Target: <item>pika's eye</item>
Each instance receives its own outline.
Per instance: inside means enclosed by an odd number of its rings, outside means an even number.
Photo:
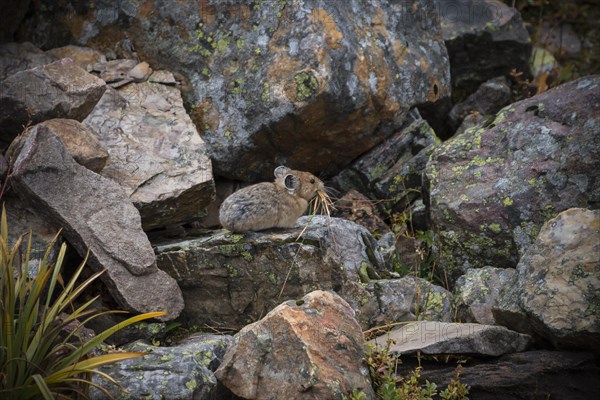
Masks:
[[[313,184],[315,183],[315,179],[313,177],[311,180],[310,178],[310,183]]]

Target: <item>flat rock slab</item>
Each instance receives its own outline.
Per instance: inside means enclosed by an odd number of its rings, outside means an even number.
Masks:
[[[253,233],[232,234],[227,231],[213,231],[201,237],[155,244],[158,266],[176,279],[183,291],[186,306],[182,316],[191,324],[231,329],[240,329],[249,323],[259,319],[283,301],[298,298],[315,289],[335,290],[358,311],[368,301],[369,296],[359,276],[368,269],[381,270],[385,268],[377,243],[365,228],[349,221],[321,216],[301,218],[294,229],[276,229]],[[358,312],[361,323],[370,320],[372,316]]]
[[[596,398],[600,391],[599,368],[595,363],[593,354],[580,352],[555,352],[542,350],[525,352],[505,355],[496,360],[470,366],[468,364],[461,369],[459,381],[470,386],[469,398],[473,399],[496,400],[539,400],[543,399],[564,400],[588,400]],[[439,388],[445,386],[455,379],[455,367],[438,369],[424,367],[422,378],[437,383]]]
[[[106,89],[106,85],[104,81],[87,72],[73,63],[70,59],[63,59],[46,65],[18,72],[10,76],[0,83],[0,125],[2,129],[0,136],[0,140],[9,143],[28,126],[53,118],[66,118],[81,121],[86,117],[100,99]]]
[[[103,176],[113,179],[123,187],[140,212],[144,230],[180,222],[198,215],[214,198],[215,194],[211,162],[206,153],[206,146],[184,108],[180,92],[177,88],[155,83],[144,82],[129,84],[117,90],[109,88],[98,104],[83,122],[95,132],[99,140],[109,150],[110,158],[102,172]]]
[[[418,321],[404,325],[372,340],[369,342],[385,349],[388,340],[393,340],[389,351],[401,354],[421,352],[425,354],[464,354],[484,356],[496,356],[523,351],[529,347],[532,339],[527,335],[518,333],[501,326],[485,325],[469,323],[452,323],[425,321]]]
[[[37,125],[30,133],[15,161],[11,185],[20,198],[54,226],[64,227],[63,234],[82,256],[90,251],[89,264],[96,270],[107,269],[102,278],[113,296],[121,306],[128,310],[136,312],[163,311],[168,313],[162,319],[171,319],[178,316],[183,307],[181,293],[175,281],[156,267],[155,257],[151,245],[142,229],[139,214],[127,196],[117,184],[77,164],[67,152],[61,141],[45,125]]]

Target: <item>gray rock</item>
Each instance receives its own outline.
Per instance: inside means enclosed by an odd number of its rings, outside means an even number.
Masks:
[[[473,322],[483,324],[494,325],[496,322],[492,313],[492,308],[501,291],[509,285],[514,284],[514,279],[516,272],[514,269],[508,269],[496,268],[487,266],[480,269],[470,269],[456,281],[454,289],[455,306],[457,310],[458,318],[463,322]]]
[[[124,38],[151,66],[180,72],[184,77],[184,96],[194,108],[194,117],[203,131],[217,175],[249,182],[269,178],[277,164],[333,175],[355,158],[394,133],[400,126],[409,109],[417,105],[449,96],[450,79],[446,49],[443,45],[434,0],[419,0],[413,9],[400,2],[377,0],[366,2],[325,2],[321,0],[263,1],[250,4],[241,0],[178,3],[176,7],[164,0],[157,0],[144,6],[139,2],[97,2],[92,5],[78,3],[77,14],[83,18],[70,18],[59,4],[49,4],[24,24],[23,34],[35,41],[45,41],[47,46],[59,45],[64,35],[73,35],[71,42],[81,44],[105,43],[102,37],[110,37],[112,44]]]
[[[124,308],[135,312],[162,311],[168,312],[162,319],[168,320],[177,317],[183,307],[180,291],[174,280],[156,267],[155,257],[149,242],[141,227],[139,214],[121,188],[113,182],[77,164],[65,149],[61,141],[45,125],[38,125],[32,129],[15,161],[11,182],[12,187],[23,202],[54,226],[63,226],[63,234],[83,257],[90,250],[88,262],[94,270],[107,269],[102,279],[117,302]]]
[[[220,364],[227,348],[233,340],[230,336],[203,334],[191,337],[182,344],[171,347],[159,347],[146,344],[142,342],[136,342],[124,348],[128,351],[146,352],[144,356],[101,367],[99,370],[116,380],[120,387],[114,385],[97,375],[93,375],[93,382],[101,385],[109,391],[111,397],[94,388],[90,392],[90,398],[94,400],[107,399],[124,399],[207,400],[214,399],[217,392],[217,381],[213,373]]]
[[[144,229],[149,229],[183,221],[199,214],[215,198],[211,162],[206,153],[206,146],[184,108],[179,90],[175,87],[145,82],[141,83],[131,83],[118,90],[109,89],[84,122],[97,134],[98,138],[109,150],[110,158],[101,174],[118,182],[124,189],[140,212]]]
[[[100,99],[106,89],[106,83],[77,66],[68,58],[49,64],[13,74],[0,83],[0,125],[2,129],[0,136],[0,140],[9,143],[28,126],[51,118],[66,118],[81,121],[86,117]]]
[[[342,298],[332,292],[316,291],[303,296],[302,300],[285,302],[270,312],[261,320],[245,327],[235,335],[233,344],[227,351],[222,363],[215,374],[220,381],[237,396],[246,399],[338,399],[348,395],[355,389],[364,393],[364,399],[374,399],[375,395],[371,386],[368,370],[363,364],[364,351],[363,334],[352,309]]]
[[[61,245],[64,240],[58,235],[59,231],[59,227],[53,225],[43,219],[35,213],[35,209],[27,208],[19,198],[13,192],[9,192],[2,195],[2,202],[6,211],[8,226],[8,235],[10,249],[14,246],[19,237],[24,236],[21,246],[24,255],[25,254],[30,233],[31,233],[30,258],[28,269],[30,276],[36,276],[39,265],[52,241],[57,238],[47,257],[49,262],[55,261]]]
[[[455,130],[459,127],[466,116],[471,113],[477,113],[483,115],[488,115],[495,114],[503,107],[509,104],[511,100],[511,89],[507,80],[503,75],[487,81],[480,85],[478,89],[464,100],[454,106],[448,115],[449,125]]]
[[[83,124],[75,120],[56,118],[39,123],[45,126],[55,135],[60,138],[67,151],[75,160],[79,164],[97,173],[103,169],[108,159],[108,152],[104,146],[100,143],[93,132]],[[31,129],[27,129],[18,137],[13,142],[7,151],[7,155],[11,158],[18,153]]]
[[[597,207],[600,203],[600,76],[591,76],[567,83],[536,96],[513,104],[503,109],[489,125],[469,130],[436,147],[427,165],[427,174],[430,184],[430,204],[432,227],[440,240],[440,262],[452,277],[457,277],[469,268],[478,268],[488,265],[496,267],[515,267],[519,258],[531,244],[543,223],[560,212],[572,207]]]
[[[451,322],[452,318],[452,294],[443,288],[432,284],[424,279],[406,276],[400,279],[389,279],[375,280],[369,283],[366,288],[373,298],[369,303],[377,308],[371,312],[373,316],[368,326],[381,326],[391,323],[423,320]]]
[[[523,329],[522,321],[526,318],[529,322],[529,330],[545,339],[559,349],[574,349],[591,351],[600,355],[600,310],[598,306],[598,294],[600,287],[600,210],[571,209],[563,212],[543,226],[535,242],[521,259],[517,268],[518,279],[512,296],[504,295],[514,301],[517,293],[517,305],[523,311],[515,310],[516,318],[510,318],[509,310],[499,306],[494,312],[502,314],[503,322],[512,329]]]
[[[385,212],[401,212],[418,197],[422,184],[421,178],[431,151],[432,145],[440,142],[434,132],[425,120],[423,120],[415,109],[408,118],[406,124],[391,137],[356,160],[350,166],[339,173],[333,180],[338,187],[344,190],[355,189],[372,199],[378,199],[385,200],[379,208]]]
[[[300,218],[295,228],[286,230],[276,229],[257,233],[233,234],[223,231],[187,240],[156,243],[157,262],[159,267],[176,279],[182,289],[186,305],[183,316],[189,323],[201,326],[205,324],[217,328],[239,329],[249,323],[258,320],[282,301],[298,298],[315,289],[335,290],[358,311],[358,319],[364,324],[372,318],[366,311],[361,313],[361,307],[367,308],[372,300],[360,281],[369,280],[369,273],[373,275],[385,268],[383,259],[377,248],[377,243],[365,228],[349,221],[321,216]]]
[[[26,70],[52,63],[58,58],[46,53],[29,42],[18,43],[12,42],[0,44],[0,81],[17,72]],[[2,15],[8,15],[3,13]]]
[[[543,21],[539,29],[539,42],[542,47],[548,50],[557,56],[562,56],[564,55],[572,57],[576,56],[581,53],[582,45],[581,41],[569,23],[565,22],[557,23],[554,21]]]
[[[408,354],[419,352],[426,354],[466,354],[478,356],[498,356],[527,350],[531,343],[531,338],[527,335],[512,331],[504,327],[469,323],[452,323],[425,321],[418,321],[409,323],[371,340],[370,344],[385,348],[389,339],[393,341],[388,350],[393,353]]]
[[[441,29],[450,59],[453,94],[453,98],[461,99],[470,93],[474,92],[481,83],[498,76],[509,76],[513,68],[522,73],[526,77],[530,75],[529,66],[529,60],[531,53],[531,43],[529,35],[523,24],[519,12],[503,3],[495,0],[436,0],[441,23]]]
[[[564,400],[588,400],[596,398],[600,392],[599,367],[595,364],[593,355],[589,353],[563,352],[554,352],[541,350],[510,354],[485,363],[466,364],[461,370],[459,381],[470,386],[469,398],[485,400],[539,400],[543,399]],[[422,378],[436,383],[439,387],[448,385],[455,377],[454,367],[430,368],[425,367],[422,373]]]

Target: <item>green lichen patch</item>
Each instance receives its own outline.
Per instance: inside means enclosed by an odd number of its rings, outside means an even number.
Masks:
[[[318,82],[316,78],[311,74],[307,72],[302,72],[295,75],[294,79],[296,84],[296,101],[304,101],[314,96],[318,89]]]

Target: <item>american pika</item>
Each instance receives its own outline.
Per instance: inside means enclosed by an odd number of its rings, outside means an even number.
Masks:
[[[222,226],[227,229],[234,232],[251,231],[257,231],[277,227],[285,228],[293,226],[298,218],[306,211],[309,202],[315,195],[317,191],[325,191],[323,182],[310,173],[289,169],[283,166],[279,166],[274,170],[275,182],[264,182],[249,186],[235,192],[225,199],[220,208],[219,219]]]

